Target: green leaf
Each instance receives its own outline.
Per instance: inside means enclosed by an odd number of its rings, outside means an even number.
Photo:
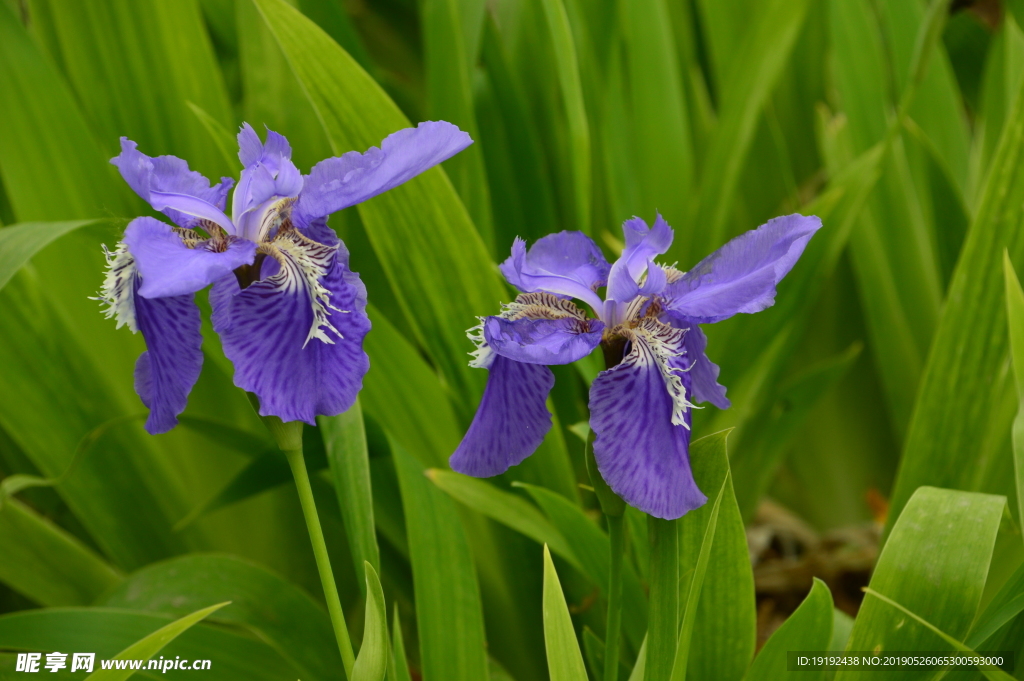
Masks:
[[[972,626],[970,635],[965,641],[966,645],[977,650],[1003,626],[1024,611],[1024,563],[1016,571],[1003,585],[997,594],[993,597],[985,611],[981,613]]]
[[[480,595],[472,559],[461,521],[452,501],[425,478],[421,465],[394,440],[389,437],[402,494],[412,567],[423,676],[425,681],[479,681],[488,675]]]
[[[353,668],[351,681],[383,681],[386,673],[389,654],[386,608],[382,587],[372,564],[365,560],[364,564],[366,601],[363,639]]]
[[[92,7],[64,0],[32,0],[35,12],[49,16],[65,73],[84,114],[108,156],[118,153],[118,137],[127,136],[151,156],[170,153],[188,160],[192,168],[215,177],[237,167],[237,161],[226,166],[217,148],[208,144],[202,124],[188,110],[186,101],[195,102],[223,125],[232,124],[231,106],[197,0],[189,0],[149,8],[133,3],[107,3]],[[190,35],[190,50],[180,50],[180,37]]]
[[[589,124],[585,107],[576,48],[568,17],[562,0],[541,0],[547,27],[554,53],[556,70],[568,127],[569,145],[572,154],[571,165],[573,196],[577,229],[591,234],[591,195],[592,189],[591,166],[591,145]]]
[[[607,595],[610,576],[610,541],[606,533],[584,514],[580,508],[560,495],[547,489],[524,483],[513,483],[513,485],[525,489],[542,509],[567,542],[578,559],[584,573]],[[622,599],[622,622],[625,635],[635,647],[640,645],[647,627],[647,607],[642,588],[634,570],[627,563],[623,571]]]
[[[1008,254],[1004,252],[1003,264],[1011,357],[1015,376],[1019,404],[1018,413],[1012,426],[1013,455],[1016,480],[1016,493],[1018,505],[1018,523],[1024,523],[1024,294]]]
[[[349,410],[340,415],[331,417],[321,416],[317,419],[324,442],[348,540],[357,576],[365,561],[379,570],[380,558],[376,538],[369,464],[366,438],[361,407],[358,399]]]
[[[916,403],[892,495],[889,529],[916,488],[927,485],[972,489],[1000,489],[1007,481],[1001,471],[1008,460],[1003,447],[1014,413],[1011,377],[999,369],[1005,364],[1009,348],[1004,298],[1005,284],[999,272],[1003,249],[1017,266],[1024,263],[1024,171],[1024,90],[1017,90],[1013,112],[1007,123],[973,222],[965,240],[919,388]],[[909,608],[918,611],[914,604],[906,603]]]
[[[708,570],[708,561],[711,557],[711,550],[715,543],[715,530],[718,526],[718,512],[722,505],[722,496],[730,477],[726,475],[711,510],[703,539],[700,543],[700,553],[689,580],[689,585],[683,605],[683,620],[679,627],[679,638],[676,644],[676,652],[672,667],[671,681],[684,681],[686,677],[686,668],[690,653],[690,642],[693,636],[693,624],[696,619],[697,606],[700,600],[700,591],[703,587],[703,581]]]
[[[544,557],[543,618],[547,659],[551,681],[587,681],[588,677],[570,616],[550,553],[545,545]]]
[[[820,399],[846,375],[860,355],[863,345],[857,341],[843,352],[806,368],[777,388],[777,399],[743,425],[742,433],[749,435],[741,440],[730,463],[734,476],[734,487],[741,514],[746,519],[751,518],[758,503],[767,490],[775,474],[781,458],[793,436],[803,424]]]
[[[165,615],[104,608],[57,608],[33,610],[7,614],[0,618],[0,647],[6,650],[35,651],[79,651],[96,653],[95,671],[100,668],[100,660],[114,658],[115,654],[147,635],[173,622],[175,618]],[[184,632],[160,651],[165,659],[212,660],[211,668],[202,672],[202,677],[216,681],[235,681],[242,679],[257,681],[276,681],[299,678],[300,672],[264,643],[248,634],[200,623]],[[143,671],[139,676],[154,679],[164,675]],[[12,666],[4,668],[13,670],[13,655],[7,658]],[[76,678],[73,673],[65,678]]]
[[[869,587],[865,587],[865,593],[900,611],[943,640],[954,649],[963,653],[974,654],[973,650],[904,606]],[[990,665],[978,665],[978,669],[988,679],[992,681],[1012,681],[1013,677],[997,667]]]
[[[67,86],[50,61],[41,53],[7,3],[0,5],[0,89],[16,106],[6,106],[0,113],[0,127],[6,131],[0,140],[0,170],[3,174],[5,190],[18,221],[61,220],[78,219],[108,214],[127,215],[140,204],[130,198],[130,191],[118,178],[115,170],[107,161],[109,157],[96,143]]]
[[[191,611],[199,604],[222,599],[231,601],[231,605],[217,612],[211,619],[223,623],[241,625],[257,634],[259,638],[297,669],[304,679],[324,681],[335,678],[341,662],[330,621],[322,606],[314,602],[302,589],[260,566],[233,556],[201,554],[184,556],[147,566],[126,579],[103,600],[103,606],[179,616]]]
[[[368,312],[374,329],[364,340],[366,350],[371,358],[382,358],[380,362],[374,362],[374,369],[366,375],[360,399],[367,412],[407,450],[423,463],[438,466],[446,466],[448,457],[456,448],[462,438],[462,430],[453,411],[447,390],[433,369],[425,360],[416,347],[385,317],[371,305]],[[395,386],[403,386],[401,390],[395,390]]]
[[[833,611],[832,630],[832,637],[830,642],[826,649],[832,651],[840,651],[846,649],[854,625],[854,621],[851,617],[841,610],[836,609]]]
[[[459,395],[477,395],[485,377],[466,366],[465,354],[470,348],[463,332],[477,315],[488,313],[505,296],[486,250],[450,183],[439,169],[431,169],[414,180],[358,206],[367,233],[401,307],[413,327],[408,331],[425,346]],[[254,0],[318,114],[335,154],[368,148],[410,123],[374,81],[326,34],[282,0]]]
[[[929,626],[919,626],[878,599],[868,598],[862,604],[847,646],[848,650],[948,650],[948,640],[935,634],[934,627],[959,640],[965,638],[980,603],[1005,502],[1003,497],[927,487],[921,487],[906,505],[880,555],[870,582],[873,592],[892,598],[928,622]],[[904,672],[891,669],[868,672],[838,671],[836,681],[860,677],[884,680],[903,678]]]
[[[787,667],[787,652],[795,650],[836,650],[829,647],[833,630],[833,604],[831,594],[824,582],[814,577],[812,588],[802,603],[771,636],[755,658],[745,677],[744,681],[770,681],[784,674]],[[800,675],[811,681],[821,681],[825,675],[824,669]]]
[[[700,632],[690,643],[687,673],[689,678],[708,678],[713,676],[724,681],[741,678],[753,655],[756,639],[756,619],[753,575],[743,522],[732,486],[727,449],[727,440],[730,431],[723,431],[692,441],[690,449],[690,460],[697,486],[707,493],[722,490],[720,503],[707,568],[699,594],[699,599],[694,617],[693,632]],[[687,581],[696,579],[698,565],[715,507],[710,503],[688,513],[680,519],[680,555],[681,593],[687,593]]]
[[[0,580],[23,595],[44,606],[87,605],[121,581],[122,577],[116,570],[75,537],[18,501],[6,499],[0,507],[0,543],[4,548],[0,561]]]
[[[420,17],[423,24],[429,114],[431,119],[445,120],[459,126],[475,139],[480,139],[474,108],[472,81],[476,60],[474,36],[479,36],[483,17],[484,2],[460,2],[456,0],[426,0],[421,7]],[[474,145],[446,163],[447,171],[485,243],[493,245],[494,241],[490,199],[483,156],[480,145]],[[474,26],[464,28],[465,21],[471,21]]]
[[[898,139],[887,148],[881,163],[881,178],[851,238],[851,254],[872,345],[882,369],[881,377],[889,410],[898,433],[905,433],[942,300],[942,284],[931,225],[925,223],[916,187],[910,172],[904,145]],[[891,95],[884,85],[890,73],[884,49],[884,39],[867,4],[836,2],[829,4],[830,34],[839,57],[835,63],[835,78],[849,126],[853,153],[861,153],[889,137],[888,113],[892,106]],[[895,219],[905,226],[900,231],[886,228]]]
[[[454,472],[437,469],[430,469],[425,473],[432,482],[454,499],[470,508],[507,526],[543,545],[548,545],[553,551],[575,567],[586,573],[569,544],[556,527],[534,506],[519,496],[501,490],[491,483]]]
[[[683,614],[670,677],[671,681],[684,681],[686,676],[692,637],[700,597],[715,536],[721,503],[729,479],[727,475],[712,505],[697,560],[690,578],[686,599],[683,605]]]
[[[637,660],[629,677],[628,681],[644,681],[645,677],[646,667],[647,639],[645,637],[637,657]]]
[[[723,243],[729,235],[727,222],[729,218],[740,170],[751,144],[758,118],[789,56],[807,12],[808,1],[773,0],[763,4],[756,14],[757,20],[747,33],[722,80],[718,123],[701,171],[701,180],[694,224],[704,225],[701,230],[690,230],[689,237],[669,252],[693,262]],[[686,249],[687,240],[692,248]]]
[[[651,218],[650,212],[656,207],[669,223],[681,226],[688,215],[694,161],[689,118],[677,54],[676,38],[673,34],[667,3],[663,0],[636,0],[620,4],[621,19],[620,24],[625,46],[630,110],[632,115],[630,129],[633,139],[631,171],[635,173],[639,196],[636,204],[621,206],[619,219],[635,214]],[[610,134],[622,138],[626,136],[621,128],[614,126]]]
[[[54,241],[68,233],[86,226],[99,225],[109,222],[105,220],[79,220],[77,221],[25,223],[10,226],[0,230],[0,289],[2,289],[16,272],[31,260],[33,256]]]
[[[117,654],[113,659],[118,660],[149,659],[155,655],[167,645],[185,631],[211,614],[229,603],[225,602],[196,611],[169,624],[146,636]],[[96,681],[121,681],[133,675],[134,670],[99,669],[86,678]]]
[[[412,681],[407,660],[401,628],[398,608],[396,603],[393,611],[392,626],[391,649],[392,657],[387,669],[388,677],[388,681]]]

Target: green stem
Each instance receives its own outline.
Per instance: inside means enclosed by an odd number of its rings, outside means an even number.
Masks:
[[[330,616],[335,633],[345,672],[347,678],[351,678],[355,658],[352,646],[334,578],[326,545],[318,516],[306,467],[301,449],[289,449],[285,452],[294,477],[323,588]]]
[[[611,565],[608,596],[608,608],[605,646],[604,681],[618,681],[619,647],[622,607],[622,571],[625,548],[625,533],[624,516],[607,516],[611,550]]]
[[[645,681],[668,681],[671,675],[679,633],[679,522],[649,517],[648,529],[650,545],[648,641]]]

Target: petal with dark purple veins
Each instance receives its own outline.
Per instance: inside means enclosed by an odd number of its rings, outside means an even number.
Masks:
[[[372,147],[364,153],[353,151],[339,157],[329,158],[315,165],[304,179],[304,188],[295,206],[294,217],[297,226],[304,227],[317,219],[367,200],[397,186],[449,158],[472,144],[470,136],[454,125],[443,121],[421,122],[416,128],[408,128],[395,132],[383,140],[380,148]]]
[[[598,374],[590,389],[590,425],[595,434],[594,453],[599,470],[612,489],[629,504],[655,517],[673,519],[703,505],[707,500],[696,484],[689,464],[688,451],[692,410],[686,398],[689,387],[688,363],[683,352],[683,332],[651,320],[644,320],[633,335],[631,350],[619,365]]]
[[[525,242],[518,238],[514,241],[511,255],[499,268],[509,283],[526,293],[541,291],[583,300],[597,312],[603,305],[595,290],[605,284],[608,278],[609,266],[597,244],[589,236],[577,231],[565,231],[545,236],[538,240],[527,250]]]
[[[316,415],[336,415],[350,408],[357,395],[370,362],[361,345],[371,325],[365,312],[366,291],[357,274],[348,269],[348,252],[340,242],[336,245],[320,244],[293,232],[274,241],[278,258],[267,257],[262,267],[262,279],[242,290],[234,276],[217,281],[211,292],[214,328],[220,335],[225,353],[235,366],[234,384],[259,396],[261,415],[275,415],[286,421],[303,421],[314,425]]]
[[[163,298],[193,293],[230,274],[234,269],[254,262],[256,243],[228,236],[223,251],[212,250],[212,240],[199,241],[191,249],[169,225],[149,217],[140,217],[131,222],[125,232],[124,241],[132,255],[142,276],[142,284],[139,290],[140,295],[147,298]]]
[[[520,463],[538,448],[551,426],[551,417],[545,403],[554,382],[554,377],[550,369],[542,365],[517,362],[499,355],[493,355],[486,387],[477,412],[464,438],[450,459],[450,466],[458,472],[475,477],[488,477],[500,474],[512,466]]]
[[[155,299],[145,298],[138,294],[142,279],[130,252],[121,244],[113,253],[107,252],[108,269],[99,299],[106,305],[106,317],[116,317],[118,328],[125,324],[132,332],[141,331],[148,349],[137,359],[135,370],[135,389],[143,403],[151,412],[144,426],[150,434],[159,434],[172,429],[178,422],[177,417],[186,407],[188,395],[200,375],[203,360],[200,312],[191,294]]]
[[[708,402],[721,409],[729,409],[732,403],[726,396],[726,388],[717,382],[721,369],[706,356],[707,337],[698,324],[675,313],[669,311],[664,317],[675,328],[686,330],[683,342],[691,367],[688,371],[691,381],[692,396],[695,403]]]
[[[717,322],[739,313],[754,313],[773,305],[777,285],[796,263],[810,239],[821,226],[820,218],[795,214],[773,219],[756,229],[734,238],[667,286],[664,295],[669,309],[700,323]]]
[[[137,144],[125,137],[121,137],[121,154],[111,160],[127,183],[141,198],[182,227],[192,227],[200,219],[209,219],[224,228],[228,233],[233,233],[233,225],[223,213],[227,195],[233,183],[232,178],[222,178],[220,183],[211,187],[209,180],[198,172],[189,170],[187,162],[174,156],[149,157],[137,150]]]
[[[644,271],[649,269],[652,260],[667,251],[673,241],[673,231],[659,213],[653,227],[649,228],[643,219],[635,217],[623,223],[623,230],[625,245],[621,256],[611,267],[608,277],[607,300],[628,301],[640,293],[639,280]],[[665,283],[656,277],[648,280],[650,285],[645,286],[646,295],[658,294]]]

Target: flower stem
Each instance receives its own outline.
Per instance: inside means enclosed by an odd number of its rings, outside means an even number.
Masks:
[[[605,643],[604,681],[618,681],[619,644],[622,608],[622,578],[623,558],[625,550],[625,533],[624,516],[607,516],[611,550],[611,564],[609,584],[607,620]]]
[[[351,678],[355,658],[332,570],[326,545],[319,520],[309,479],[301,448],[284,450],[295,481],[322,584],[330,616],[347,678]]]
[[[679,633],[679,595],[678,522],[649,517],[648,530],[650,542],[648,643],[645,681],[668,681],[671,675]]]

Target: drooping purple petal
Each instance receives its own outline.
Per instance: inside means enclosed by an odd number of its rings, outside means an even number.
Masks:
[[[117,327],[126,326],[134,333],[141,331],[148,349],[137,359],[135,371],[135,388],[145,406],[151,410],[145,426],[152,435],[165,432],[176,426],[178,415],[185,409],[188,395],[199,376],[203,359],[201,350],[200,315],[192,294],[156,299],[143,298],[139,293],[141,279],[137,264],[123,241],[112,253],[104,247],[107,270],[98,299],[103,305],[106,318],[116,318]]]
[[[348,409],[357,396],[370,362],[361,345],[371,325],[365,311],[366,291],[357,274],[348,269],[348,253],[343,244],[316,244],[293,236],[288,244],[280,238],[274,243],[283,251],[282,263],[268,256],[262,268],[263,279],[241,290],[234,276],[217,281],[211,292],[214,328],[221,336],[224,351],[235,367],[234,384],[259,396],[261,415],[275,415],[286,421],[303,421],[314,425],[316,415],[336,415]],[[320,276],[299,266],[299,259],[324,273]]]
[[[542,365],[517,362],[500,355],[494,355],[483,397],[473,421],[462,441],[450,459],[450,465],[457,472],[476,477],[488,477],[500,474],[512,466],[520,463],[538,448],[551,426],[551,416],[544,404],[555,380],[550,369]]]
[[[380,148],[372,147],[364,153],[352,152],[322,161],[314,166],[309,175],[305,177],[303,190],[294,208],[293,218],[298,226],[303,227],[318,219],[367,200],[397,186],[449,158],[472,144],[472,139],[457,127],[444,121],[421,122],[416,128],[408,128],[395,132],[383,140]]]
[[[543,291],[582,300],[588,304],[596,311],[601,309],[603,304],[595,291],[607,281],[609,266],[598,246],[587,235],[577,231],[564,231],[546,236],[538,240],[527,250],[525,242],[517,238],[514,242],[511,255],[500,267],[502,273],[511,285],[524,292]]]
[[[170,431],[178,422],[177,418],[186,407],[188,395],[200,375],[203,361],[200,311],[194,300],[194,292],[184,295],[152,299],[136,294],[135,305],[138,327],[146,341],[147,349],[137,360],[134,373],[135,389],[143,403],[151,412],[144,426],[151,435]]]
[[[250,239],[256,239],[255,228],[258,223],[263,204],[279,199],[297,196],[302,189],[303,181],[301,174],[291,160],[291,149],[285,137],[268,129],[265,144],[261,142],[258,135],[249,124],[245,123],[238,134],[239,158],[245,167],[232,198],[232,218],[238,226],[239,233]]]
[[[483,328],[484,337],[488,345],[498,354],[518,362],[548,365],[569,364],[590,354],[600,342],[605,323],[598,320],[581,320],[573,318],[545,319],[519,319],[512,321],[496,316],[486,318]]]
[[[141,274],[142,284],[139,290],[140,295],[147,298],[159,298],[191,294],[228,275],[236,268],[254,262],[256,243],[232,237],[227,238],[225,251],[213,250],[212,240],[201,241],[193,248],[189,248],[170,226],[151,217],[140,217],[132,221],[126,229],[124,241],[133,257]]]
[[[667,312],[665,318],[673,327],[687,330],[683,340],[687,358],[691,365],[689,372],[694,403],[709,402],[722,410],[730,408],[731,402],[726,396],[726,388],[717,382],[721,369],[706,356],[707,337],[698,324],[673,312]]]
[[[820,218],[796,214],[772,219],[764,225],[735,238],[697,264],[694,268],[666,287],[664,295],[669,309],[700,323],[710,323],[720,321],[740,312],[753,314],[774,304],[775,287],[797,262],[810,238],[821,226]]]
[[[234,233],[232,223],[223,215],[227,194],[234,181],[230,178],[222,178],[220,183],[211,187],[209,180],[198,172],[189,170],[187,162],[174,156],[149,157],[137,150],[137,144],[125,137],[121,137],[121,154],[111,160],[127,183],[141,198],[182,227],[192,227],[199,218],[211,219],[230,233]]]
[[[620,364],[599,374],[590,389],[590,425],[595,434],[594,453],[599,470],[612,489],[629,504],[655,517],[674,519],[704,504],[707,499],[695,484],[688,458],[692,412],[684,403],[691,384],[685,356],[674,354],[681,352],[682,333],[674,330],[666,331],[655,323],[644,322],[649,327],[634,335],[631,350]],[[678,381],[674,388],[669,384]]]
[[[623,223],[625,246],[621,256],[611,267],[608,279],[607,300],[628,301],[640,293],[639,279],[654,258],[666,252],[671,245],[673,238],[673,230],[658,213],[653,227],[649,228],[643,219],[635,217]],[[646,288],[653,291],[644,295],[661,292],[652,290],[659,280],[655,279]]]

